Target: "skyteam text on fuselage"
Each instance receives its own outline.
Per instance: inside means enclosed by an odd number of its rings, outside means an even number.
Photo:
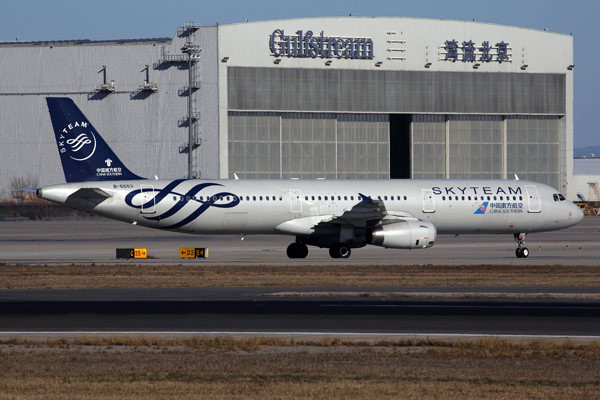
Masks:
[[[198,179],[152,180],[141,178],[130,171],[118,158],[70,98],[46,98],[67,183],[37,189],[38,197],[110,218],[147,227],[197,234],[284,234],[295,236],[295,241],[286,249],[289,258],[306,258],[309,245],[328,248],[332,258],[348,258],[352,249],[372,245],[398,249],[428,248],[434,245],[437,234],[512,234],[517,242],[516,257],[527,257],[529,253],[523,242],[527,233],[557,230],[573,226],[582,220],[583,214],[579,207],[568,201],[555,189],[543,184],[520,180],[272,180],[214,180]]]

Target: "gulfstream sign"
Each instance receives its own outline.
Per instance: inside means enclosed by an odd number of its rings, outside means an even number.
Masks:
[[[324,36],[323,30],[319,35],[315,36],[312,31],[295,31],[296,35],[286,35],[283,29],[276,29],[270,36],[270,50],[272,55],[278,57],[283,56],[288,57],[333,58],[356,59],[373,59],[373,40],[369,38],[339,37],[334,37]]]

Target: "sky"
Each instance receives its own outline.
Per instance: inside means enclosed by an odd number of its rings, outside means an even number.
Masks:
[[[99,40],[173,37],[178,27],[189,21],[197,21],[203,25],[228,24],[241,22],[314,17],[351,16],[429,18],[484,22],[542,30],[547,29],[552,32],[574,35],[574,148],[600,145],[600,126],[592,121],[600,115],[600,53],[596,41],[600,39],[600,24],[598,20],[600,0],[507,0],[503,1],[465,0],[377,1],[306,0],[289,2],[277,0],[236,1],[232,0],[206,1],[181,0],[171,1],[137,0],[42,0],[3,0],[0,15],[0,41],[35,41],[81,39]]]

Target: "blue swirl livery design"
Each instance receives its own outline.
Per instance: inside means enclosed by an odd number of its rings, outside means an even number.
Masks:
[[[216,183],[203,183],[195,185],[191,189],[184,193],[176,190],[179,185],[186,180],[179,179],[173,181],[164,188],[158,191],[154,198],[143,204],[137,205],[133,204],[133,201],[136,196],[143,193],[152,191],[152,188],[143,188],[129,192],[125,198],[125,202],[128,206],[138,209],[148,208],[167,200],[169,196],[176,196],[177,202],[171,208],[159,215],[151,217],[144,217],[148,220],[159,221],[172,217],[176,217],[176,214],[189,204],[196,204],[196,209],[175,222],[162,227],[164,229],[176,229],[186,225],[196,219],[211,207],[222,208],[233,208],[239,204],[239,198],[235,194],[228,192],[224,192],[216,193],[204,200],[200,200],[196,195],[204,189],[213,186],[224,186]],[[227,198],[234,199],[227,202]]]
[[[65,176],[66,182],[75,182],[109,180],[124,180],[143,179],[129,171],[110,148],[71,99],[67,98],[46,98],[55,133],[56,140]]]

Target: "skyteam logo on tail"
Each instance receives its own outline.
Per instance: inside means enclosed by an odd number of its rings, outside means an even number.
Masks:
[[[59,151],[62,153],[68,152],[70,158],[76,161],[84,161],[92,157],[96,149],[96,139],[94,135],[90,130],[89,134],[86,132],[79,133],[74,139],[72,136],[78,133],[79,129],[76,128],[87,128],[88,123],[84,122],[76,122],[73,124],[69,124],[59,132],[58,139],[58,143]],[[66,139],[65,135],[67,134],[73,138],[70,139]],[[75,129],[75,132],[70,132]]]
[[[475,214],[485,214],[485,212],[488,206],[488,202],[483,202],[479,207],[474,213]]]

